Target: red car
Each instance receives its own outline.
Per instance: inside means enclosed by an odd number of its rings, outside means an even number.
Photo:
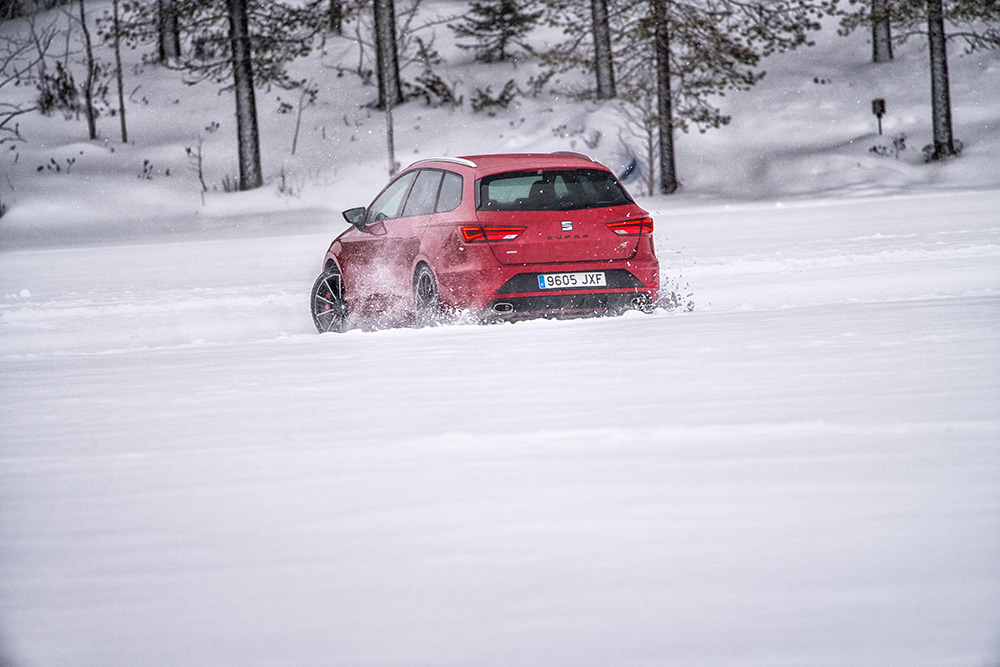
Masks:
[[[416,162],[393,179],[368,207],[352,208],[342,214],[353,225],[334,240],[323,259],[323,271],[313,286],[311,301],[313,319],[319,332],[343,331],[353,324],[427,323],[467,313],[482,321],[620,313],[628,309],[651,310],[659,295],[659,265],[654,252],[653,221],[634,201],[609,169],[583,155],[572,153],[506,154],[429,159]]]

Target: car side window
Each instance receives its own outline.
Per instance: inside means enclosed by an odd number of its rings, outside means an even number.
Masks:
[[[384,220],[400,217],[403,201],[406,194],[416,175],[416,172],[408,172],[390,183],[374,201],[369,207],[365,221],[369,224]]]
[[[417,172],[416,180],[407,198],[402,215],[406,217],[430,214],[434,212],[440,184],[444,172],[433,169],[424,169]]]
[[[463,180],[461,176],[453,172],[445,171],[436,208],[436,212],[448,212],[458,208],[462,200],[462,192]]]

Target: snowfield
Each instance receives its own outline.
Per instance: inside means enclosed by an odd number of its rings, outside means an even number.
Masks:
[[[20,124],[27,140],[0,154],[0,316],[0,666],[5,667],[492,667],[662,666],[997,667],[1000,661],[1000,56],[952,55],[953,97],[961,158],[924,166],[918,148],[930,138],[925,55],[912,40],[888,69],[868,66],[863,34],[844,39],[827,29],[816,48],[771,59],[768,76],[754,91],[725,98],[735,118],[730,128],[679,136],[680,194],[638,198],[654,216],[664,287],[682,307],[614,318],[315,334],[308,295],[329,241],[345,227],[337,211],[368,202],[386,181],[381,117],[357,105],[374,94],[350,76],[333,79],[328,62],[355,57],[344,39],[299,67],[323,75],[319,104],[305,113],[299,155],[289,156],[291,121],[275,112],[275,91],[259,92],[268,186],[252,193],[201,195],[185,149],[202,133],[208,181],[218,183],[236,161],[231,98],[209,86],[185,87],[173,72],[147,68],[129,111],[133,144],[114,144],[114,119],[101,118],[102,141],[84,142],[83,123],[26,115]],[[581,150],[583,137],[601,137],[593,154],[616,169],[627,157],[614,108],[552,96],[525,98],[496,118],[411,103],[396,110],[399,160],[503,150]],[[449,77],[467,86],[506,77],[443,42]],[[878,95],[888,99],[885,137],[877,137],[867,104]],[[904,132],[909,146],[898,157],[870,151]],[[156,166],[151,178],[137,178],[145,158]]]
[[[33,249],[4,253],[0,275],[4,444],[0,491],[3,536],[2,619],[11,665],[645,665],[992,665],[1000,652],[1000,227],[997,191],[841,202],[672,208],[669,200],[655,200],[663,272],[694,295],[695,309],[604,319],[315,335],[308,312],[308,286],[335,222],[303,212],[294,234]]]

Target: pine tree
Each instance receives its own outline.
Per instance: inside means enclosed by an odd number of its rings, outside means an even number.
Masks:
[[[930,61],[932,109],[932,143],[924,149],[927,160],[947,159],[960,153],[961,145],[953,136],[950,87],[948,69],[947,42],[949,37],[964,40],[968,50],[1000,48],[1000,3],[975,0],[925,0],[925,2],[912,5],[912,12],[916,17],[923,10],[927,23],[928,50]],[[950,36],[946,31],[946,21],[952,22],[954,29]]]
[[[608,13],[608,0],[591,0],[592,28],[594,47],[594,54],[597,94],[597,99],[613,99],[616,95],[613,59],[611,47],[611,37]]]
[[[169,61],[170,66],[181,69],[190,83],[212,80],[234,90],[235,97],[240,175],[238,185],[241,190],[259,187],[263,182],[254,88],[267,83],[291,89],[301,84],[289,76],[286,66],[289,62],[310,53],[314,36],[325,26],[326,14],[316,10],[316,4],[303,6],[274,0],[228,0],[218,3],[206,3],[199,0],[132,0],[123,4],[124,14],[120,37],[133,45],[154,42],[161,46],[161,9],[167,5],[175,15],[183,18],[180,28],[190,49]]]
[[[542,10],[530,11],[530,1],[518,0],[481,0],[471,2],[469,12],[461,22],[450,27],[459,38],[468,38],[472,43],[458,44],[461,48],[475,50],[477,60],[483,62],[497,62],[509,60],[513,55],[512,50],[515,45],[526,51],[532,50],[522,42],[527,33],[536,26],[543,14]]]
[[[118,113],[119,117],[122,143],[128,144],[128,139],[124,88],[123,71],[121,59],[121,38],[120,15],[120,0],[112,0],[112,43],[115,61],[115,75],[119,105]]]
[[[581,69],[593,74],[595,83],[594,94],[597,99],[611,99],[617,96],[615,53],[615,44],[621,42],[620,2],[616,0],[588,0],[589,10],[577,0],[545,0],[544,19],[548,25],[562,30],[566,38],[540,54],[543,62],[551,74],[577,69]]]
[[[846,35],[861,27],[867,27],[871,31],[872,63],[884,63],[889,62],[893,59],[892,48],[892,24],[903,19],[905,15],[900,9],[900,3],[895,0],[849,0],[849,5],[855,9],[841,9],[837,11],[841,18],[840,34]]]
[[[378,107],[384,109],[389,105],[394,106],[402,103],[403,99],[397,44],[397,30],[394,0],[374,0],[373,7],[375,47],[376,55],[376,72],[379,84]]]
[[[842,11],[840,33],[846,35],[861,27],[870,26],[873,32],[873,62],[886,62],[892,59],[892,45],[906,42],[913,36],[926,36],[930,30],[927,21],[929,10],[926,0],[849,0],[849,5],[852,9]],[[964,41],[967,50],[991,49],[1000,47],[1000,3],[995,0],[944,0],[941,4],[941,14],[945,23],[946,39],[953,41]],[[890,24],[896,27],[895,31],[890,30]]]
[[[672,48],[671,43],[671,23],[668,11],[668,0],[652,0],[652,14],[656,68],[656,81],[655,86],[657,103],[660,175],[660,193],[673,194],[679,186],[677,175],[674,141],[674,118],[671,67]]]
[[[224,2],[204,2],[200,0],[124,0],[122,6],[121,39],[133,47],[152,43],[156,44],[158,60],[161,37],[161,9],[178,18],[177,28],[186,51],[168,65],[185,72],[190,82],[194,83],[205,80],[227,83],[232,81],[232,64],[228,0]],[[312,49],[314,36],[324,29],[328,15],[313,3],[304,6],[294,0],[245,0],[253,74],[257,85],[273,84],[293,88],[297,83],[288,76],[285,66],[294,59],[307,55]]]
[[[926,36],[930,63],[933,142],[923,149],[928,160],[944,159],[959,154],[962,145],[953,136],[950,85],[948,69],[948,40],[964,42],[967,51],[1000,48],[1000,3],[993,0],[877,0],[883,3],[882,10],[898,28],[895,40],[905,42],[913,36]],[[846,34],[867,22],[875,23],[877,2],[873,0],[871,14],[863,0],[851,0],[851,4],[862,4],[856,11],[846,13],[841,22],[841,33]]]
[[[180,57],[181,53],[179,19],[174,0],[158,0],[157,12],[159,47],[158,54],[160,63],[168,63]]]
[[[890,0],[871,0],[871,11],[873,62],[878,63],[884,63],[892,61],[893,57],[892,48]]]
[[[395,0],[374,0],[373,10],[376,47],[377,72],[379,84],[379,105],[385,112],[387,149],[390,177],[394,176],[397,170],[395,155],[393,121],[392,110],[395,105],[402,102],[402,91],[399,70],[396,34]]]
[[[665,194],[673,193],[680,184],[676,172],[673,137],[676,130],[687,131],[692,124],[702,131],[727,125],[731,119],[713,104],[715,97],[730,91],[749,89],[765,75],[758,67],[763,56],[809,44],[808,33],[820,28],[819,18],[833,10],[834,3],[826,0],[761,0],[754,2],[730,0],[631,0],[628,12],[623,15],[625,29],[619,33],[625,52],[640,53],[651,51],[657,54],[653,66],[637,58],[620,63],[620,97],[645,97],[653,89],[658,100],[660,191]]]
[[[695,126],[701,131],[726,125],[731,120],[713,103],[716,97],[731,91],[748,89],[765,75],[759,68],[761,59],[771,54],[809,44],[809,32],[820,29],[820,18],[835,10],[836,0],[606,0],[617,98],[636,108],[627,115],[641,118],[633,124],[657,135],[649,140],[657,145],[661,192],[670,193],[679,187],[673,144],[674,133]],[[588,26],[593,25],[593,15],[577,0],[547,0],[547,22],[562,29],[568,40],[542,55],[552,73],[580,67],[597,73],[597,49],[592,47]],[[653,113],[653,122],[644,117]]]
[[[97,113],[94,103],[94,91],[97,74],[97,67],[85,9],[85,0],[79,0],[79,17],[84,43],[85,59],[87,71],[83,87],[85,113],[88,125],[88,133],[91,140],[97,139],[97,128],[96,123]]]
[[[227,0],[231,62],[234,84],[238,133],[239,177],[239,190],[247,190],[257,188],[263,184],[261,164],[260,147],[255,98],[250,36],[247,12],[247,0]]]

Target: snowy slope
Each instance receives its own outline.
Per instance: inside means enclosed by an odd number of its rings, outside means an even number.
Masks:
[[[265,115],[265,162],[295,176],[299,194],[279,195],[277,170],[265,190],[241,195],[210,193],[203,207],[183,148],[212,119],[226,126],[207,135],[214,183],[231,167],[229,99],[210,90],[163,105],[174,85],[162,71],[142,79],[151,103],[134,110],[136,144],[80,143],[81,124],[37,118],[3,168],[15,189],[0,230],[0,664],[18,667],[137,665],[928,665],[993,666],[1000,657],[1000,218],[997,59],[956,60],[956,116],[967,153],[944,165],[922,166],[916,148],[897,159],[872,154],[871,118],[832,123],[873,93],[846,80],[877,76],[852,58],[865,44],[828,35],[816,51],[783,56],[757,91],[727,99],[737,115],[727,131],[681,137],[683,195],[641,200],[654,213],[665,284],[694,301],[694,309],[593,320],[315,335],[308,312],[308,290],[329,239],[344,227],[332,212],[367,200],[385,178],[379,120],[349,105],[364,91],[348,78],[331,82],[309,126],[314,138],[292,158],[286,116]],[[582,136],[553,128],[606,127],[610,112],[552,99],[524,101],[510,117],[481,118],[409,105],[398,111],[400,125],[422,138],[406,151],[458,154],[488,149],[567,148]],[[892,67],[907,85],[890,97],[888,132],[918,136],[927,126],[916,47]],[[34,170],[48,156],[63,160],[79,155],[70,173]],[[456,65],[454,75],[482,81],[492,70]],[[140,180],[143,158],[172,171]],[[621,151],[607,138],[596,150],[610,163]],[[323,141],[323,126],[354,129]],[[324,152],[360,166],[320,160]]]

